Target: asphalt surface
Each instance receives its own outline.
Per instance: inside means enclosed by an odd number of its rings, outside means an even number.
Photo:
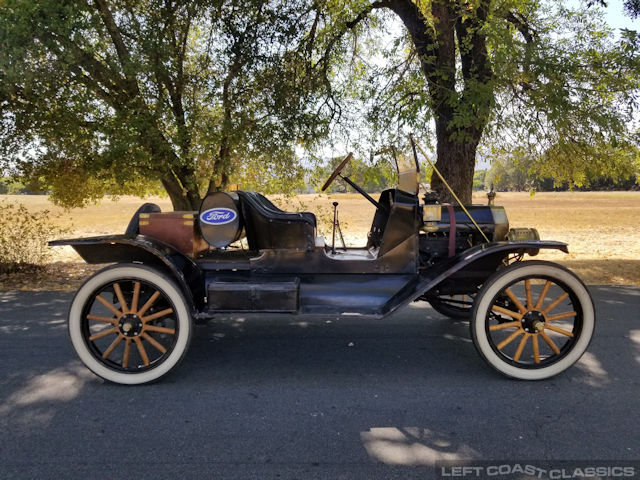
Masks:
[[[79,363],[68,339],[65,318],[72,293],[0,292],[0,478],[111,479],[245,478],[266,479],[436,478],[435,461],[448,459],[523,461],[556,460],[640,460],[640,287],[591,287],[598,313],[597,331],[586,356],[575,366],[560,376],[539,383],[504,379],[483,363],[472,345],[467,324],[446,319],[427,306],[414,305],[383,321],[328,318],[307,323],[290,318],[218,320],[199,327],[185,361],[157,384],[129,388],[102,382]]]

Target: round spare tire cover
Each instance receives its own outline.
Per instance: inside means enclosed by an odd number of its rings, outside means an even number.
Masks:
[[[199,225],[203,237],[212,247],[222,248],[226,247],[230,244],[239,239],[242,231],[241,217],[239,211],[239,202],[237,196],[233,199],[234,194],[230,194],[222,192],[215,192],[206,196],[201,205],[199,216]]]

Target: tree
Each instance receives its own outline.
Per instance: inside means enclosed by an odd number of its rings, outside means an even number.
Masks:
[[[352,158],[340,175],[348,177],[362,188],[368,193],[379,192],[396,185],[398,181],[396,169],[384,158],[379,158],[377,161],[371,162],[358,158]],[[327,179],[344,158],[343,156],[331,158],[328,162],[322,161],[317,161],[310,173],[310,182],[317,190],[324,184]],[[345,182],[336,179],[327,190],[327,193],[345,192],[350,189]]]
[[[353,57],[368,48],[368,56],[383,57],[387,62],[363,61],[360,68],[368,69],[369,74],[360,73],[355,80],[361,80],[362,97],[374,123],[373,138],[395,121],[400,127],[384,140],[391,141],[409,127],[427,131],[433,122],[437,165],[464,203],[470,201],[476,155],[479,147],[486,148],[488,158],[508,154],[510,148],[526,148],[531,157],[537,158],[556,147],[550,164],[573,163],[575,172],[588,157],[594,145],[633,142],[632,118],[640,87],[640,60],[636,35],[627,31],[616,44],[594,11],[585,8],[570,10],[554,2],[541,3],[533,0],[393,0],[337,2],[326,0],[323,5],[326,11],[345,26],[340,32],[355,45]],[[385,22],[384,12],[390,12],[403,23],[404,31],[399,37],[388,28],[384,36],[366,46],[360,41],[369,26],[379,29]],[[431,184],[443,200],[452,201],[438,177],[432,176]],[[613,157],[601,165],[606,169],[612,165]]]
[[[307,30],[297,1],[275,4],[254,0],[193,0],[187,1],[161,0],[5,0],[0,2],[0,114],[2,120],[0,147],[8,166],[52,189],[52,199],[70,207],[109,193],[147,192],[162,185],[177,210],[198,209],[202,193],[224,187],[233,180],[233,171],[248,158],[277,167],[281,176],[296,169],[294,144],[310,145],[326,126],[321,116],[312,114],[314,80],[301,69],[302,60],[291,46]]]
[[[481,191],[485,190],[486,186],[486,179],[488,170],[478,170],[474,172],[473,191]]]
[[[512,148],[525,148],[533,159],[545,159],[546,168],[563,165],[563,172],[577,172],[597,152],[615,152],[615,146],[637,145],[640,134],[631,120],[638,105],[640,36],[627,30],[615,44],[592,9],[569,10],[556,3],[527,0],[304,0],[265,2],[258,0],[36,0],[0,0],[0,151],[8,167],[19,170],[30,182],[51,190],[56,201],[71,206],[111,193],[148,192],[163,186],[177,209],[197,209],[202,195],[241,178],[256,182],[255,171],[263,172],[273,180],[287,172],[297,182],[302,176],[294,154],[294,146],[311,147],[343,118],[343,99],[359,95],[373,143],[395,143],[408,129],[428,137],[433,122],[437,165],[464,202],[470,201],[476,153],[482,147],[490,158],[509,155]],[[615,167],[616,154],[595,161],[602,172]],[[430,182],[445,201],[451,198],[436,176]],[[389,16],[399,20],[405,28],[401,34],[389,27]]]
[[[493,185],[496,190],[501,191],[518,191],[516,192],[531,190],[533,187],[533,180],[530,170],[533,163],[533,159],[527,155],[525,151],[520,151],[493,163],[491,168],[487,173],[485,179],[485,184]]]
[[[485,184],[494,184],[496,189],[503,190],[528,191],[566,190],[594,188],[598,190],[618,188],[624,190],[630,190],[638,179],[637,174],[640,170],[640,150],[636,147],[600,144],[591,146],[590,159],[576,169],[576,162],[564,162],[560,167],[551,160],[562,154],[555,151],[562,146],[553,146],[538,157],[531,157],[526,148],[512,149],[509,155],[495,161],[486,176]],[[614,158],[613,165],[607,163]]]

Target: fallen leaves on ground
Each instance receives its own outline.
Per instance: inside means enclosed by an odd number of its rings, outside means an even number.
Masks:
[[[81,284],[92,274],[104,267],[104,265],[90,265],[83,262],[55,262],[42,266],[29,266],[10,273],[0,273],[0,290],[45,291],[72,291],[78,289]]]

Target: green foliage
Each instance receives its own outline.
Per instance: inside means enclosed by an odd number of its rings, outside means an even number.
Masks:
[[[42,194],[42,190],[40,186],[36,184],[30,184],[26,185],[19,181],[14,180],[9,178],[2,178],[0,181],[0,194],[16,195],[21,194]]]
[[[636,18],[640,17],[640,0],[627,0],[624,2],[625,10],[631,17]]]
[[[475,191],[481,191],[485,190],[486,186],[486,177],[489,170],[478,170],[474,172],[473,189]]]
[[[623,4],[624,6],[625,13],[632,17],[632,18],[636,18],[640,16],[640,0],[624,0]],[[588,0],[587,3],[590,6],[594,4],[599,4],[606,7],[608,2],[604,0]]]
[[[640,150],[636,146],[626,143],[617,144],[602,143],[593,145],[553,145],[531,166],[530,171],[533,176],[540,178],[553,178],[555,186],[565,183],[572,187],[588,187],[592,180],[606,176],[617,182],[636,176],[640,174]]]
[[[371,3],[355,0],[347,2],[328,2],[327,12],[339,22],[356,25],[341,37],[353,73],[349,88],[338,82],[344,92],[355,92],[356,103],[349,109],[364,111],[368,123],[359,131],[358,144],[370,144],[372,150],[397,142],[412,130],[419,133],[425,143],[437,152],[441,170],[447,175],[447,165],[468,161],[459,153],[466,152],[475,155],[476,142],[480,137],[483,156],[493,161],[526,152],[540,175],[552,173],[558,181],[582,184],[589,178],[600,175],[623,176],[630,174],[630,162],[617,149],[616,144],[627,150],[640,144],[640,132],[637,115],[640,97],[640,36],[634,31],[622,31],[618,36],[604,23],[601,11],[576,2],[570,9],[565,2],[510,0],[495,2],[392,0]],[[456,185],[456,168],[451,168],[448,180]],[[443,19],[448,17],[456,28],[453,32]],[[453,48],[447,52],[444,39],[451,40]]]
[[[532,163],[530,157],[520,157],[512,156],[494,163],[491,168],[486,174],[485,181],[485,185],[489,186],[493,185],[495,190],[500,191],[528,191],[533,189],[533,178],[530,172],[530,168]]]
[[[231,183],[266,192],[301,189],[306,175],[296,153],[317,154],[316,149],[328,134],[334,144],[372,153],[402,142],[410,131],[439,156],[440,168],[455,188],[470,189],[475,152],[481,138],[484,157],[493,160],[526,154],[536,175],[553,175],[557,181],[584,184],[590,178],[605,175],[626,178],[636,167],[628,152],[639,145],[640,38],[636,32],[624,31],[616,38],[595,7],[567,8],[563,2],[528,0],[475,1],[461,0],[310,1],[212,0],[165,1],[147,0],[2,0],[0,12],[0,167],[22,176],[23,182],[52,192],[52,200],[66,206],[80,206],[106,195],[141,194],[166,190],[176,209],[196,209],[203,194]],[[354,162],[352,176],[370,190],[383,189],[392,175],[374,170],[377,165]],[[635,0],[625,2],[632,12]],[[466,169],[447,168],[462,163]]]
[[[525,149],[512,149],[510,154],[495,162],[485,178],[485,186],[493,183],[498,190],[533,191],[576,189],[603,189],[608,190],[633,188],[636,180],[640,178],[640,150],[634,146],[608,145],[602,145],[591,149],[588,158],[583,158],[583,164],[578,169],[574,169],[578,162],[568,161],[558,165],[554,155],[561,155],[561,150],[552,148],[537,158],[531,157]]]
[[[397,184],[397,174],[395,168],[390,164],[386,158],[379,158],[371,162],[356,158],[352,158],[342,172],[341,175],[348,177],[367,192],[379,192]],[[309,180],[312,185],[318,192],[331,174],[344,158],[342,156],[333,158],[327,162],[317,159],[309,173]],[[352,191],[352,188],[338,177],[333,182],[325,193],[340,193]]]
[[[595,176],[608,174],[615,177],[633,174],[633,162],[623,154],[634,149],[637,126],[635,115],[640,97],[640,53],[635,44],[637,40],[634,32],[626,32],[617,40],[595,10],[569,10],[557,3],[523,12],[533,35],[528,39],[508,31],[495,30],[496,81],[502,86],[497,97],[497,106],[486,142],[490,157],[520,156],[523,151],[535,161],[531,167],[537,176],[552,176],[558,182],[574,182],[579,186]]]
[[[268,3],[257,0],[191,0],[184,2],[80,0],[7,0],[0,3],[0,152],[6,167],[51,189],[53,200],[65,206],[79,206],[107,194],[155,193],[162,184],[177,208],[196,208],[205,191],[225,187],[235,169],[246,167],[247,159],[260,159],[266,169],[279,169],[282,179],[289,175],[293,145],[312,145],[327,126],[323,116],[314,114],[316,102],[314,72],[306,69],[306,53],[295,50],[313,20],[303,2]]]
[[[231,175],[231,183],[236,184],[243,190],[256,191],[265,194],[270,194],[283,193],[292,195],[296,192],[300,192],[305,190],[305,178],[306,170],[296,162],[295,154],[291,153],[284,158],[280,158],[277,164],[267,161],[260,157],[255,157],[248,159],[245,163],[238,166]]]
[[[60,216],[52,216],[50,211],[46,210],[32,212],[20,203],[11,203],[4,201],[0,203],[0,273],[8,273],[43,265],[50,258],[50,250],[46,242],[68,233],[70,229],[64,229],[56,226],[54,220]]]

